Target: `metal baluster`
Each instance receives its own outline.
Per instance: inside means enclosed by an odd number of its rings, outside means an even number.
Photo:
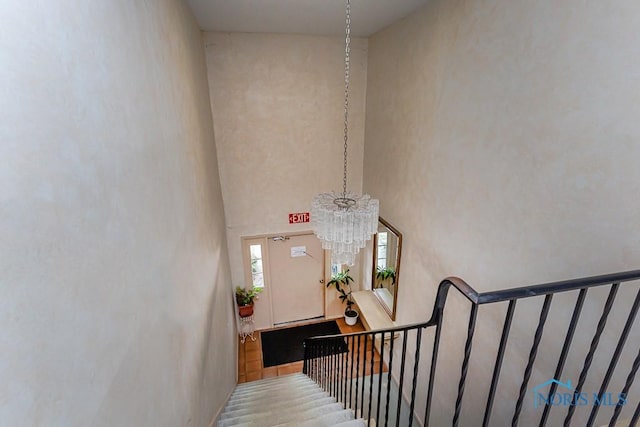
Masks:
[[[345,346],[346,346],[344,354],[343,352],[344,368],[344,374],[343,395],[343,399],[346,409],[347,407],[347,402],[348,396],[347,392],[349,373],[349,356],[350,352],[349,348],[349,336],[345,340]]]
[[[327,391],[327,380],[328,366],[327,349],[327,345],[326,341],[323,341],[323,371],[322,375],[323,379],[323,390]]]
[[[342,390],[342,401],[345,408],[348,408],[347,403],[347,387],[349,368],[348,362],[349,350],[349,337],[345,337],[345,346],[346,346],[345,350],[342,354],[343,372],[342,379],[343,377]]]
[[[321,389],[323,385],[323,381],[322,374],[323,369],[322,348],[323,344],[321,340],[318,343],[318,383],[321,387]]]
[[[322,357],[321,359],[322,353],[322,343],[318,342],[316,347],[317,355],[316,359],[317,371],[318,384],[321,385],[322,383]]]
[[[366,376],[367,356],[367,347],[368,335],[364,335],[364,343],[362,355],[363,356],[362,373],[362,378],[361,401],[361,405],[360,405],[362,417],[364,418],[365,393],[365,380]]]
[[[427,397],[425,408],[425,415],[424,419],[425,427],[429,425],[432,398],[435,381],[435,376],[437,364],[437,359],[440,339],[442,327],[442,315],[439,315],[437,320],[436,327],[430,370],[429,377]]]
[[[353,407],[353,380],[354,364],[355,342],[355,337],[352,337],[350,349],[351,355],[350,370],[349,393],[349,407]]]
[[[308,374],[308,350],[307,342],[303,340],[304,361],[303,362],[303,374],[309,375]]]
[[[304,373],[311,378],[312,378],[311,371],[311,362],[312,358],[311,355],[312,347],[312,343],[310,342],[305,342],[305,358],[303,368],[303,373]]]
[[[404,378],[404,373],[406,361],[407,337],[409,331],[405,330],[403,332],[403,338],[402,357],[400,374],[399,381],[399,391],[397,407],[396,422],[396,426],[400,426],[400,413],[402,401],[402,394]]]
[[[637,406],[633,416],[629,425],[631,427],[635,427],[640,419],[640,401]]]
[[[472,307],[469,319],[468,331],[465,346],[465,350],[463,362],[461,370],[461,375],[458,387],[458,392],[455,406],[455,410],[453,420],[453,427],[457,426],[459,420],[465,384],[472,344],[472,341],[474,333],[478,307],[477,304],[473,304]]]
[[[317,347],[317,355],[316,359],[317,371],[317,382],[322,388],[322,377],[321,373],[322,371],[322,367],[321,350],[322,342],[320,341],[316,343]]]
[[[331,383],[331,363],[330,346],[329,341],[325,340],[325,358],[326,362],[325,381],[325,391],[327,391],[330,395]]]
[[[323,340],[325,344],[325,354],[324,352],[326,362],[325,381],[325,391],[331,396],[331,363],[330,344],[328,340]]]
[[[340,347],[338,343],[339,338],[335,338],[333,344],[334,345],[333,350],[335,352],[336,366],[336,384],[335,386],[336,400],[340,402],[340,376],[342,373],[342,367],[340,364],[340,358],[341,354],[339,353]]]
[[[331,377],[330,395],[334,397],[335,397],[335,393],[336,375],[337,371],[336,360],[336,355],[334,345],[334,341],[332,338],[330,341],[331,359],[331,363],[332,365],[330,373]]]
[[[333,377],[335,369],[333,357],[332,344],[331,339],[326,339],[327,347],[327,353],[326,353],[328,368],[326,376],[327,376],[327,392],[329,396],[333,397]]]
[[[416,332],[416,349],[414,359],[414,366],[411,397],[409,416],[409,427],[411,427],[414,419],[415,399],[418,373],[420,354],[422,328],[418,328]]]
[[[342,353],[340,352],[341,348],[339,342],[341,338],[337,337],[335,340],[335,346],[334,350],[336,353],[336,363],[337,367],[336,376],[336,400],[341,403],[341,384],[342,366],[341,361],[342,357]]]
[[[313,356],[312,365],[312,369],[314,381],[317,383],[318,378],[317,373],[317,342],[313,342],[312,352]]]
[[[328,392],[330,396],[332,396],[332,392],[333,364],[333,359],[331,351],[331,342],[330,340],[326,340],[327,348],[326,356],[328,369],[326,374],[327,378],[327,392]]]
[[[582,390],[585,381],[602,333],[605,326],[619,286],[619,283],[614,283],[611,288],[593,338],[586,358],[575,389],[572,402],[573,404],[569,405],[568,411],[564,421],[564,427],[569,427],[573,415],[576,407],[575,403]]]
[[[371,359],[370,366],[370,372],[369,379],[370,377],[369,392],[368,418],[368,425],[372,424],[371,423],[371,413],[373,397],[373,386],[374,364],[375,340],[375,334],[371,334],[371,348],[370,361]]]
[[[356,379],[355,390],[354,413],[357,419],[358,416],[357,413],[358,403],[359,383],[359,379],[360,373],[359,375],[360,365],[360,349],[361,337],[362,336],[358,335],[357,353],[356,360]]]
[[[336,391],[336,400],[342,403],[342,354],[339,340],[341,339],[336,337],[336,361],[338,365],[338,371],[336,375],[338,377],[336,381],[337,390]]]
[[[340,402],[344,403],[344,394],[343,392],[345,380],[345,362],[344,364],[345,357],[345,353],[343,345],[346,342],[344,338],[341,338],[339,344],[338,342],[340,354],[339,359],[340,357],[340,373],[339,388]]]
[[[325,344],[325,349],[324,356],[326,363],[326,369],[324,374],[325,378],[325,390],[330,396],[331,384],[331,361],[330,352],[329,341],[323,340]]]
[[[380,417],[380,408],[382,388],[383,366],[384,356],[384,352],[385,332],[381,332],[380,350],[379,354],[380,356],[379,371],[378,392],[377,404],[376,417],[376,425],[379,421]]]
[[[342,382],[341,384],[342,366],[341,361],[342,357],[341,348],[339,342],[341,338],[337,337],[335,341],[336,363],[338,367],[336,374],[336,395],[337,401],[341,402],[341,394]]]
[[[393,360],[393,353],[395,337],[395,333],[391,332],[389,356],[388,372],[387,379],[387,392],[385,410],[385,427],[387,427],[388,423],[390,404],[390,397],[392,376]]]
[[[315,342],[312,341],[309,347],[310,357],[309,366],[310,364],[310,370],[309,374],[310,378],[314,380],[315,382],[314,362],[314,360]]]
[[[640,290],[639,290],[634,301],[634,303],[628,317],[617,345],[598,393],[598,402],[604,394],[612,376],[627,339],[630,330],[633,325],[640,303]],[[589,419],[587,423],[587,427],[591,427],[595,421],[600,405],[594,404],[591,411]]]
[[[570,323],[561,352],[558,364],[555,371],[553,379],[560,381],[564,366],[572,341],[575,331],[581,312],[587,292],[586,288],[580,290],[572,316]],[[552,405],[545,405],[539,427],[545,427]],[[551,385],[548,396],[547,401],[555,394],[558,384],[554,381]]]
[[[638,353],[633,363],[632,368],[630,372],[627,377],[624,387],[619,395],[619,399],[609,424],[609,426],[615,426],[626,399],[629,391],[632,385],[639,367],[640,367],[640,347]]]
[[[493,372],[491,384],[483,421],[483,426],[488,427],[496,390],[498,382],[505,351],[516,303],[516,299],[509,301],[507,312],[504,323],[500,342],[495,364]]]
[[[333,397],[333,386],[334,382],[333,379],[335,370],[333,352],[332,344],[331,339],[327,339],[328,351],[328,360],[329,364],[328,379],[328,391],[329,395]]]
[[[342,349],[344,350],[342,354],[343,358],[343,381],[342,389],[343,402],[346,409],[347,397],[347,385],[349,369],[348,359],[349,355],[349,351],[348,338],[345,338],[344,345],[346,346]]]
[[[313,379],[315,382],[314,373],[314,344],[316,344],[312,342],[310,345],[309,349],[310,351],[310,362],[309,360],[310,370],[309,375],[311,379]]]
[[[517,426],[522,407],[523,401],[536,357],[539,344],[541,340],[553,295],[554,294],[547,294],[545,298],[541,312],[538,325],[535,334],[533,344],[530,351],[528,360],[520,389],[519,395],[512,420],[512,426]]]

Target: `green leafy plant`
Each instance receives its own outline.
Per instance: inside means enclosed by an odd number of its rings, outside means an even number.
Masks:
[[[346,303],[347,306],[346,311],[353,311],[352,306],[354,302],[352,295],[351,283],[355,282],[349,274],[349,270],[348,269],[343,272],[338,273],[334,275],[331,279],[326,285],[327,288],[334,286],[339,294],[339,297],[342,302]]]
[[[377,270],[376,277],[380,282],[380,287],[382,287],[382,283],[386,280],[391,279],[391,285],[395,284],[396,278],[396,273],[394,269],[390,267],[382,268],[378,267]]]
[[[248,289],[244,288],[241,288],[238,286],[235,291],[235,296],[238,306],[244,306],[253,304],[254,300],[258,298],[258,294],[264,289],[258,288],[253,287]]]

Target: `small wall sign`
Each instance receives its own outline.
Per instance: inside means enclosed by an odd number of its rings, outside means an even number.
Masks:
[[[291,250],[291,257],[303,257],[307,255],[306,250],[306,246],[294,246],[296,247],[291,247],[290,252]]]
[[[289,224],[306,223],[310,222],[310,213],[308,212],[302,212],[298,213],[290,213],[289,216]]]

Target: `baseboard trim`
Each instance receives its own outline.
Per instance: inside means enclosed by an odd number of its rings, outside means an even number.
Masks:
[[[229,401],[229,400],[231,396],[238,384],[236,378],[236,383],[232,390],[229,393],[223,405],[219,408],[217,412],[214,416],[210,424],[209,423],[209,427],[215,427],[219,417]]]

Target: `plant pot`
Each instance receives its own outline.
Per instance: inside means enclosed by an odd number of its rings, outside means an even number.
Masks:
[[[253,304],[248,305],[240,306],[239,307],[239,316],[242,317],[248,317],[252,315],[253,315],[254,310],[253,309]]]
[[[350,310],[346,310],[345,313],[345,321],[347,325],[352,326],[356,324],[357,322],[358,316],[358,312],[352,309]]]

